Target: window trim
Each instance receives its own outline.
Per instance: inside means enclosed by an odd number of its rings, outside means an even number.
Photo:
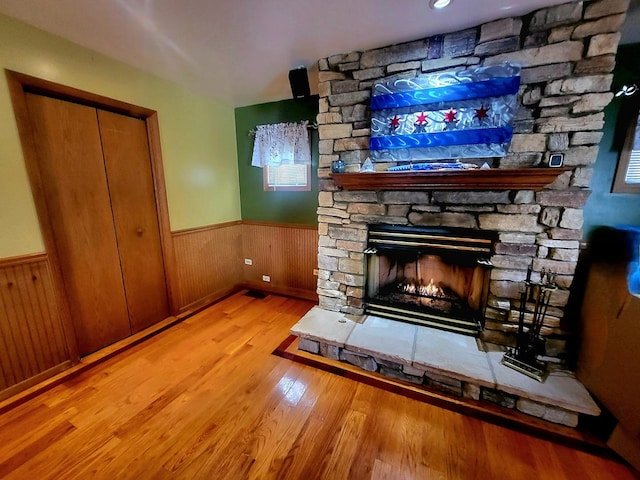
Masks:
[[[272,186],[268,184],[268,167],[270,166],[266,165],[262,168],[263,172],[263,190],[266,191],[276,192],[277,191],[311,191],[311,164],[307,164],[306,167],[307,181],[306,185],[286,186]]]
[[[625,135],[624,143],[616,167],[611,191],[612,193],[633,194],[640,194],[640,183],[634,184],[627,183],[625,180],[630,162],[631,158],[636,130],[638,127],[640,112],[640,108],[636,107],[634,115],[630,116],[634,120],[629,122]]]

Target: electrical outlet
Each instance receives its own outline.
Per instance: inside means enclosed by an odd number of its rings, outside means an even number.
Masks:
[[[318,269],[313,268],[315,269],[313,269],[313,274],[314,276],[318,276]]]
[[[248,258],[245,258],[244,261],[245,265],[252,265],[253,263],[252,259]]]
[[[266,275],[263,275],[262,278],[263,281],[266,282],[270,282],[271,280],[270,276]]]

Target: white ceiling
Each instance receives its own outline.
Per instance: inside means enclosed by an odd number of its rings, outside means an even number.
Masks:
[[[309,67],[312,92],[316,90],[315,74],[317,60],[334,54],[379,47],[462,29],[500,18],[520,15],[544,6],[563,3],[567,0],[455,0],[448,9],[439,12],[429,9],[427,0],[0,0],[0,12],[144,70],[183,85],[193,90],[222,100],[235,106],[241,106],[291,98],[287,74],[290,69],[303,65]]]

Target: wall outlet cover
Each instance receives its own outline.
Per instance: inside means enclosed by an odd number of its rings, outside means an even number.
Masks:
[[[269,282],[271,281],[270,276],[266,275],[264,275],[263,274],[262,279],[265,282]]]

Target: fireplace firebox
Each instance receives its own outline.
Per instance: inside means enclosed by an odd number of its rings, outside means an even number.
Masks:
[[[491,260],[497,236],[495,232],[453,228],[382,225],[371,225],[368,232],[367,257],[367,277],[365,303],[365,312],[370,314],[474,336],[480,333],[484,325],[484,311],[487,300]]]

